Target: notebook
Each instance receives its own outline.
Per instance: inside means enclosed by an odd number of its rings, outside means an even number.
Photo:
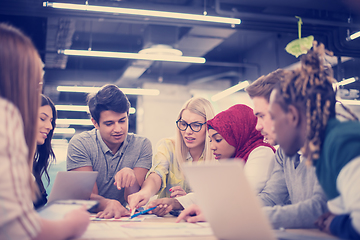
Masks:
[[[244,174],[243,167],[243,163],[239,161],[223,160],[218,162],[205,162],[194,164],[184,164],[183,169],[188,182],[196,195],[197,202],[210,225],[216,237],[220,239],[244,239],[248,240],[263,239],[276,240],[275,235],[268,220],[265,216],[261,208],[260,202],[255,195],[254,191],[250,186]]]
[[[94,171],[59,171],[56,176],[53,186],[48,199],[48,203],[50,203],[59,200],[66,200],[73,199],[88,200],[91,194],[98,174],[98,172]]]

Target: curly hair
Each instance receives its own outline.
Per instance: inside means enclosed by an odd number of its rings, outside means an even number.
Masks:
[[[320,152],[324,138],[326,127],[329,119],[336,116],[335,106],[336,102],[336,90],[333,84],[337,82],[333,76],[333,71],[330,65],[325,62],[325,55],[332,55],[332,53],[326,50],[323,44],[318,45],[315,41],[313,48],[306,54],[301,57],[301,68],[294,70],[290,74],[280,81],[276,88],[281,99],[277,98],[277,101],[284,111],[287,112],[288,106],[293,105],[301,111],[306,113],[306,139],[301,151],[307,154],[308,163],[312,163],[313,160],[317,160],[320,156]],[[345,110],[352,116],[352,118],[357,120],[356,116],[347,108],[341,104]]]

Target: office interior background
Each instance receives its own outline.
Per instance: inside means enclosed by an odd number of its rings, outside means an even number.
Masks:
[[[241,87],[278,68],[293,69],[299,66],[299,59],[285,51],[285,45],[299,37],[297,16],[302,18],[301,37],[312,35],[335,55],[327,59],[333,67],[335,78],[340,82],[348,78],[355,81],[340,86],[339,97],[360,117],[359,81],[360,71],[360,37],[351,39],[360,29],[360,0],[354,0],[203,0],[58,0],[54,2],[48,2],[41,0],[0,0],[0,22],[7,22],[19,28],[31,37],[38,50],[45,65],[43,93],[51,98],[57,106],[58,114],[57,126],[53,140],[53,144],[57,160],[51,167],[51,173],[65,169],[66,149],[68,141],[73,135],[93,128],[87,111],[86,102],[87,93],[107,83],[115,84],[127,92],[141,89],[150,91],[143,93],[127,94],[132,106],[129,122],[129,131],[148,137],[151,141],[154,149],[158,140],[165,137],[171,137],[175,134],[177,116],[183,103],[193,96],[202,96],[209,99],[213,104],[216,112],[224,110],[234,104],[241,103],[252,106],[250,99]],[[193,14],[187,19],[153,16],[147,15],[155,11]],[[68,55],[67,50],[82,50],[86,53],[102,53],[113,54],[112,57],[103,57]],[[223,17],[234,23],[226,23],[194,20],[194,15]],[[136,53],[173,59],[169,62],[157,59],[145,60]],[[173,61],[181,55],[185,57],[196,57],[197,63],[180,62],[183,58]],[[85,10],[57,8],[59,3],[67,3]],[[221,98],[217,94],[229,89],[235,89],[234,93]],[[133,53],[125,58],[115,58],[117,53]],[[78,89],[66,89],[69,85]],[[83,90],[78,87],[90,87]],[[146,12],[135,10],[151,10]]]

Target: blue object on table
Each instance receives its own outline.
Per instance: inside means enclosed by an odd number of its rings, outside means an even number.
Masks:
[[[138,216],[146,213],[150,211],[155,209],[156,207],[157,206],[150,208],[139,212],[129,217],[131,218],[131,219]]]

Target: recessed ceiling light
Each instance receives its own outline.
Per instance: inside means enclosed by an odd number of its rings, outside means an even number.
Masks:
[[[161,44],[157,44],[148,48],[140,50],[139,53],[140,54],[154,54],[165,55],[182,56],[183,54],[181,50],[175,49],[168,45]]]

